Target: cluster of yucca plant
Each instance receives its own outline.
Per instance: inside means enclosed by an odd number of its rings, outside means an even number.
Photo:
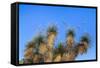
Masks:
[[[74,61],[78,54],[81,54],[86,53],[89,46],[90,41],[88,36],[87,35],[83,35],[80,40],[79,43],[76,43],[74,39],[75,35],[75,34],[74,30],[70,29],[68,31],[66,35],[66,39],[65,42],[67,43],[63,43],[61,42],[57,45],[58,46],[54,48],[54,45],[56,44],[54,44],[56,36],[57,36],[57,28],[56,26],[52,26],[48,28],[47,32],[47,36],[45,36],[41,35],[41,34],[36,37],[31,41],[28,43],[25,50],[23,63],[25,64],[36,63],[52,62],[57,62],[70,61]]]

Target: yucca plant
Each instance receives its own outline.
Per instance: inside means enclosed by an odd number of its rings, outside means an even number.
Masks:
[[[44,36],[40,34],[39,36],[38,34],[38,36],[34,38],[34,42],[39,45],[40,45],[40,43],[44,42]]]
[[[57,27],[53,25],[54,26],[50,26],[47,31],[47,41],[48,45],[52,48],[54,44],[54,42],[57,32]]]
[[[35,43],[35,50],[32,52],[37,53],[38,53],[40,44],[43,43],[44,43],[44,36],[43,35],[40,35],[36,36],[33,40]]]
[[[33,53],[35,54],[34,57],[33,56],[34,64],[36,62],[36,59],[37,59],[37,61],[42,61],[39,58],[41,58],[40,55],[44,55],[47,50],[47,48],[46,48],[47,45],[46,45],[45,37],[43,35],[38,35],[34,40],[35,41],[35,49],[33,50]],[[38,59],[37,58],[38,58]],[[42,58],[43,59],[43,58]]]
[[[35,46],[35,42],[31,42],[33,41],[29,42],[26,46],[26,49],[33,48]]]
[[[57,32],[57,28],[54,24],[53,26],[49,26],[48,30],[47,31],[48,35],[53,34],[55,34],[56,36]]]
[[[74,44],[75,42],[74,40],[75,34],[74,30],[70,29],[68,31],[66,35],[66,42],[64,45],[62,42],[58,44],[59,45],[55,48],[54,49],[54,44],[57,33],[57,27],[53,25],[54,26],[50,26],[47,31],[47,37],[46,37],[42,35],[41,34],[35,37],[32,41],[28,43],[25,50],[24,59],[23,63],[34,63],[49,62],[54,62],[69,61],[74,61],[78,54],[82,54],[87,52],[89,46],[90,40],[89,36],[87,35],[83,35],[81,38],[79,43],[78,44]],[[65,45],[67,46],[64,46]]]
[[[84,42],[88,44],[90,43],[90,39],[88,34],[83,36],[82,36],[80,41],[84,43]]]
[[[33,50],[33,49],[35,45],[33,42],[29,42],[26,46],[26,47],[24,55],[24,60],[25,62],[23,63],[32,63]]]
[[[73,46],[74,42],[74,38],[75,34],[74,31],[75,30],[69,29],[67,33],[66,38],[67,47],[70,48]]]
[[[47,48],[47,44],[44,36],[43,35],[39,35],[36,40],[36,42],[41,53],[42,51],[43,53],[43,49],[45,51]]]
[[[49,62],[52,62],[53,58],[53,47],[54,43],[57,33],[57,28],[54,24],[53,26],[50,26],[47,31],[47,40],[48,52],[48,59],[45,61]]]
[[[75,35],[75,34],[73,29],[69,29],[67,33],[67,36],[71,36],[74,37]]]
[[[82,35],[79,46],[79,51],[82,53],[80,54],[86,53],[89,46],[90,40],[89,35],[84,35],[83,37]]]

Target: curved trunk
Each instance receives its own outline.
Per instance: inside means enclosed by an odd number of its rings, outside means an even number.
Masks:
[[[89,45],[85,42],[81,44],[80,44],[78,48],[78,52],[81,54],[82,54],[86,52],[87,52],[88,46]]]
[[[83,46],[79,46],[78,51],[79,54],[83,54],[85,51],[85,47]]]

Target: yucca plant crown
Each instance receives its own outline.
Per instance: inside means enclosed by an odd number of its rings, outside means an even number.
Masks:
[[[43,35],[39,35],[34,39],[35,43],[40,45],[40,43],[44,43],[45,41],[44,36]]]
[[[53,26],[50,26],[47,31],[49,35],[49,33],[54,33],[56,36],[57,32],[57,28],[54,24]]]
[[[39,47],[41,43],[45,43],[44,36],[42,35],[38,35],[38,36],[34,38],[35,46],[34,51],[33,49],[33,53],[38,54],[39,54]]]
[[[29,42],[26,46],[27,50],[28,48],[32,48],[36,45],[35,44],[34,42]]]
[[[80,54],[86,53],[88,48],[88,46],[90,42],[90,40],[89,35],[83,35],[80,40],[80,44],[79,42],[77,45],[78,50],[79,48],[83,48],[82,49],[83,52]],[[88,44],[86,48],[84,45],[85,44],[81,42],[86,42]]]
[[[67,33],[67,36],[71,35],[73,38],[75,35],[75,34],[74,30],[70,29],[69,29]]]
[[[89,45],[90,41],[89,36],[87,35],[85,35],[81,37],[81,42],[87,42]]]

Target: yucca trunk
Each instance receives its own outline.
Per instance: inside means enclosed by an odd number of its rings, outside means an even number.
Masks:
[[[47,44],[43,42],[41,44],[40,42],[39,51],[39,56],[38,61],[41,62],[45,62],[45,56],[48,50],[47,48]]]
[[[85,42],[81,44],[79,44],[78,49],[79,54],[83,54],[83,53],[87,52],[88,46],[89,45]]]
[[[36,53],[33,57],[33,63],[39,63],[40,61],[40,56],[37,54]]]
[[[55,38],[55,34],[51,33],[50,33],[47,39],[48,51],[48,57],[47,61],[50,62],[52,62],[53,58],[53,49]]]
[[[85,46],[79,46],[78,51],[79,54],[83,54],[85,51]]]
[[[47,50],[47,45],[44,43],[40,43],[39,49],[39,53],[42,55],[43,55],[47,52],[48,48]]]
[[[82,43],[84,44],[84,47],[87,51],[88,47],[89,47],[87,42]]]
[[[33,48],[29,48],[27,49],[26,50],[24,56],[24,63],[32,63],[30,62],[31,60],[33,55],[32,50],[33,52]]]
[[[61,54],[57,54],[55,58],[54,57],[54,62],[61,62],[61,57],[62,59]]]
[[[67,38],[67,42],[65,43],[67,43],[67,47],[70,48],[72,48],[74,43],[74,39],[73,36],[69,35]]]
[[[33,48],[30,48],[26,50],[24,55],[25,59],[30,59],[32,57],[33,53],[32,52]]]
[[[70,51],[67,53],[63,54],[62,61],[74,61],[78,53],[74,50],[71,51]]]
[[[52,33],[48,36],[47,43],[48,41],[48,46],[52,49],[54,44],[55,36],[56,35]]]
[[[70,55],[67,54],[62,57],[62,61],[70,61],[74,60],[74,59],[73,55],[69,54]]]
[[[48,51],[44,59],[44,62],[52,62],[53,57],[53,53],[50,51]]]
[[[80,42],[80,44],[78,44],[82,47],[79,48],[80,53],[82,54],[87,52],[89,45],[90,41],[91,41],[88,34],[83,36],[82,35]]]

